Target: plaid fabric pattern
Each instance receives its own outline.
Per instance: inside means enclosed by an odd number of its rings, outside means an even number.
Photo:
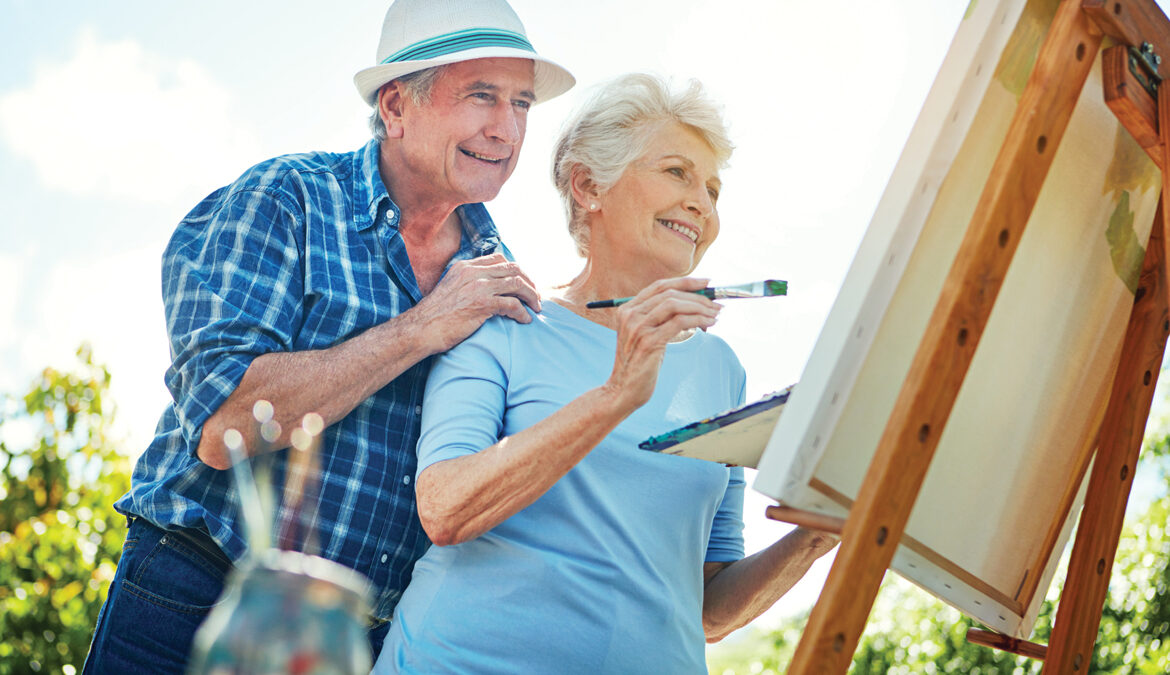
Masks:
[[[235,389],[252,360],[263,353],[324,349],[412,308],[421,297],[398,227],[398,208],[389,197],[379,174],[376,140],[354,153],[284,155],[255,166],[233,183],[210,194],[179,224],[163,256],[163,291],[172,362],[165,376],[173,401],[160,417],[155,438],[135,465],[131,490],[115,504],[120,513],[144,518],[162,528],[194,528],[206,531],[234,561],[247,551],[231,472],[213,470],[195,457],[203,423]],[[422,399],[430,359],[409,369],[323,433],[318,498],[305,540],[311,551],[366,574],[376,591],[375,619],[388,619],[409,579],[412,566],[430,544],[417,518],[413,483]],[[482,204],[459,207],[465,232],[455,261],[506,250]],[[270,455],[275,486],[282,486],[287,450]],[[285,517],[278,505],[275,523]]]

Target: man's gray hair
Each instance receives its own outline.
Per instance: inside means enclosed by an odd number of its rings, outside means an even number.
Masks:
[[[393,80],[389,84],[397,82],[402,84],[407,95],[416,106],[429,103],[432,90],[439,77],[448,66],[440,65],[407,74]],[[380,116],[376,96],[375,105],[369,119],[369,125],[375,139],[381,141],[386,139],[387,131],[384,123]]]
[[[706,95],[699,81],[691,80],[683,91],[673,91],[669,83],[655,76],[643,74],[629,74],[616,79],[597,90],[566,124],[556,144],[553,158],[552,177],[566,210],[569,231],[582,257],[588,254],[589,232],[586,223],[586,212],[573,198],[571,186],[572,169],[577,165],[585,170],[601,194],[615,185],[629,165],[644,154],[654,135],[665,122],[677,122],[695,131],[712,149],[719,167],[725,167],[733,149],[720,110]]]

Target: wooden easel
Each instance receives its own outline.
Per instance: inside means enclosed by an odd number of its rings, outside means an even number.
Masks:
[[[1170,21],[1152,0],[1064,0],[1058,9],[915,357],[848,518],[842,524],[779,507],[769,507],[768,517],[841,532],[842,544],[789,669],[790,673],[846,673],[885,572],[891,562],[1017,246],[1105,35],[1119,44],[1103,52],[1105,102],[1160,168],[1170,167],[1170,82],[1151,96],[1141,84],[1150,74],[1128,68],[1130,49],[1150,45],[1153,53],[1170,58]],[[1074,673],[1088,670],[1145,426],[1170,327],[1170,295],[1164,227],[1170,206],[1164,198],[1159,202],[1108,403],[1067,576],[1048,648],[997,634],[969,636],[974,641],[1045,660],[1045,672]],[[1163,197],[1169,193],[1170,174],[1163,172]]]

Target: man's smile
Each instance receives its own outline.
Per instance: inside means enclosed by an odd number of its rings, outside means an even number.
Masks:
[[[493,157],[474,152],[463,148],[459,148],[460,152],[472,158],[494,164],[498,164],[509,158],[507,156],[501,157]]]

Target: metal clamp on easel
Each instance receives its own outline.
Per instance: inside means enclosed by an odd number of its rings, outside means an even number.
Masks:
[[[1129,70],[1143,89],[1155,99],[1157,98],[1157,89],[1162,81],[1159,71],[1161,57],[1155,52],[1152,44],[1143,40],[1139,49],[1132,46],[1127,47]]]

